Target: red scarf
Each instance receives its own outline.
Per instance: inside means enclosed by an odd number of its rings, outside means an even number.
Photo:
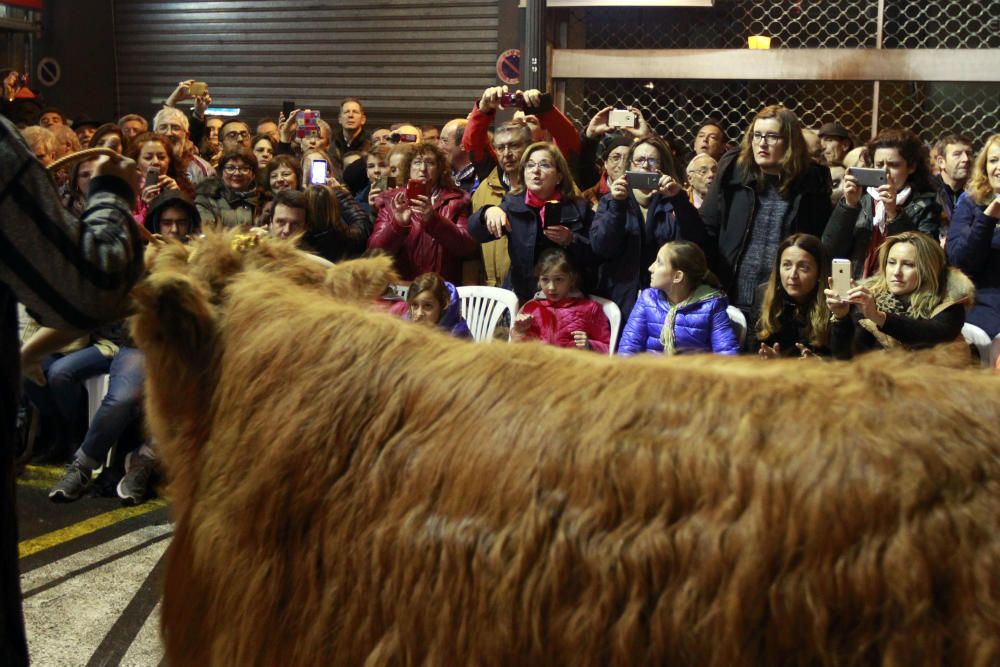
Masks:
[[[525,190],[525,203],[530,207],[538,211],[541,219],[541,223],[543,227],[546,225],[545,218],[545,204],[551,202],[559,202],[562,198],[561,192],[557,191],[547,200],[543,200],[535,195],[529,190]]]

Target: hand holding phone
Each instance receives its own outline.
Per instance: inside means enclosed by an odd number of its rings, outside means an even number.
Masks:
[[[639,125],[638,115],[633,112],[625,109],[614,109],[609,112],[608,119],[608,125],[612,128],[623,128],[638,129]]]
[[[846,300],[851,287],[851,262],[847,259],[833,259],[831,271],[832,285],[832,289],[840,299]]]
[[[633,171],[627,171],[625,174],[626,180],[630,188],[640,190],[649,191],[657,189],[660,178],[660,174],[655,172]]]
[[[329,165],[327,160],[313,160],[310,167],[309,185],[325,185],[328,178],[328,171]]]
[[[887,172],[883,169],[876,169],[856,167],[849,167],[847,173],[855,178],[859,186],[877,188],[887,183]]]
[[[420,196],[428,196],[428,190],[427,185],[425,182],[418,179],[411,179],[407,181],[406,190],[406,195],[408,200],[413,201]]]
[[[190,96],[197,97],[204,95],[207,91],[208,83],[201,81],[197,81],[190,84],[189,89]]]
[[[501,107],[507,108],[515,106],[519,108],[524,108],[524,100],[523,93],[519,92],[513,93],[508,93],[501,94],[499,101]]]

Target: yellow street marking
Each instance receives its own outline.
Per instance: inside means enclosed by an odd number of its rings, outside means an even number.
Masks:
[[[41,480],[50,481],[54,483],[62,479],[65,472],[65,466],[43,465],[26,465],[22,476],[18,478],[18,482]]]
[[[127,519],[145,514],[163,507],[167,505],[167,501],[163,499],[157,499],[132,507],[125,507],[107,512],[66,527],[19,543],[19,557],[23,558],[36,553]]]

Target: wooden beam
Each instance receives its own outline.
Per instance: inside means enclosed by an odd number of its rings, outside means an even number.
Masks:
[[[635,79],[787,80],[818,80],[1000,82],[1000,49],[780,49],[760,50],[738,49],[664,50],[556,49],[552,52],[552,78]]]

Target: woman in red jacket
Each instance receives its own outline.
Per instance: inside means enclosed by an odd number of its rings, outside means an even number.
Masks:
[[[479,243],[471,237],[467,229],[470,206],[469,195],[455,186],[443,151],[435,145],[420,143],[414,145],[401,166],[401,171],[410,180],[382,195],[390,203],[379,210],[374,230],[368,241],[368,249],[382,249],[394,257],[396,270],[404,280],[412,280],[424,273],[435,272],[454,284],[462,284],[462,260],[475,256],[479,250]]]

